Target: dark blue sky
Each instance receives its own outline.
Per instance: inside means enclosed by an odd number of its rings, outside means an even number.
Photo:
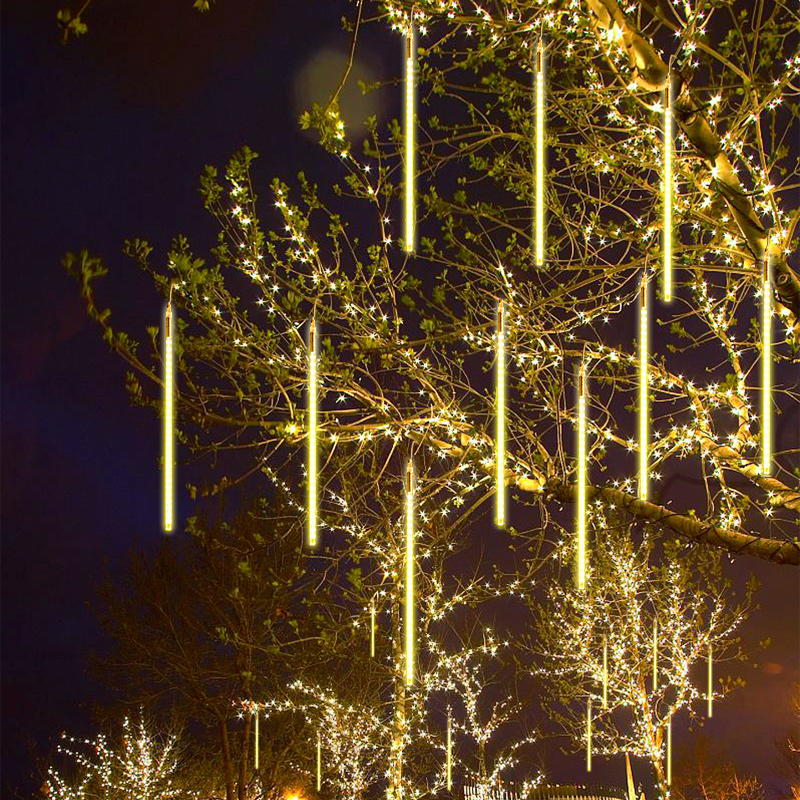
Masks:
[[[337,22],[347,8],[329,0],[219,0],[212,14],[198,16],[188,0],[120,0],[98,4],[89,17],[90,35],[65,47],[59,44],[54,12],[63,3],[5,0],[2,10],[2,317],[2,775],[5,787],[21,783],[29,772],[28,739],[45,752],[60,731],[88,732],[97,687],[86,672],[85,654],[103,644],[88,604],[104,568],[121,570],[127,550],[136,543],[159,541],[158,421],[144,411],[130,408],[123,387],[124,365],[108,353],[93,325],[86,320],[77,288],[59,265],[65,250],[86,247],[107,259],[113,271],[105,297],[121,326],[137,332],[157,322],[163,304],[144,275],[120,255],[126,237],[148,238],[162,255],[174,233],[185,232],[201,251],[214,234],[197,196],[197,177],[205,163],[221,164],[243,143],[260,152],[261,195],[273,173],[289,179],[302,168],[323,181],[332,168],[329,158],[296,128],[296,117],[321,72],[331,81],[335,54],[349,45]],[[709,731],[727,742],[740,765],[768,779],[775,755],[773,745],[793,724],[787,702],[791,682],[798,679],[798,571],[746,560],[737,570],[755,569],[764,582],[762,609],[749,624],[751,641],[771,635],[776,643],[747,674],[749,686],[717,709]],[[386,74],[396,48],[366,41],[365,69]],[[621,778],[620,765],[599,765],[595,775]],[[564,762],[556,779],[581,778],[570,771],[579,762]]]

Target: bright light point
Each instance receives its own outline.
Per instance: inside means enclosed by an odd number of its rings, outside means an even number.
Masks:
[[[649,358],[647,294],[646,276],[643,275],[640,293],[639,344],[639,468],[639,499],[647,500],[648,474],[648,430],[649,426],[648,391],[648,362]]]
[[[413,26],[409,25],[406,36],[406,83],[405,106],[405,245],[406,252],[411,253],[414,248],[414,123],[413,115],[414,91]]]
[[[506,414],[505,399],[505,384],[506,380],[505,371],[505,344],[504,307],[502,299],[498,304],[497,317],[497,354],[496,391],[496,525],[502,528],[505,524],[505,466],[506,458],[505,435],[505,418]]]
[[[410,458],[406,470],[406,537],[405,560],[405,669],[406,686],[412,686],[414,673],[414,491],[413,468]]]
[[[544,236],[544,84],[542,43],[539,39],[537,50],[536,86],[536,173],[535,226],[535,254],[537,266],[543,266]]]
[[[173,531],[174,499],[174,375],[171,303],[168,302],[165,320],[164,375],[164,484],[163,488],[164,496],[164,531],[169,532]]]
[[[762,358],[762,474],[770,476],[771,470],[771,395],[772,373],[772,294],[770,277],[769,240],[768,235],[763,265],[762,302],[762,339],[763,343]]]
[[[317,378],[316,331],[316,322],[312,319],[309,332],[308,365],[308,543],[309,547],[315,547],[317,543],[317,401],[318,397]]]
[[[670,302],[672,293],[672,196],[673,192],[672,181],[672,156],[673,142],[671,99],[671,76],[668,74],[664,97],[664,166],[663,189],[664,193],[663,204],[664,211],[663,230],[664,286],[664,300]]]
[[[582,591],[585,587],[586,491],[586,417],[585,374],[585,366],[582,361],[580,368],[579,377],[578,408],[577,479],[577,578],[578,588]]]

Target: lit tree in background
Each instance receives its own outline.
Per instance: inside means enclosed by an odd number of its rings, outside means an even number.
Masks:
[[[752,607],[753,584],[748,585],[739,603],[720,572],[719,554],[707,549],[688,549],[675,542],[667,542],[659,555],[652,525],[636,532],[618,511],[610,515],[597,503],[592,515],[593,539],[592,566],[588,589],[583,592],[554,580],[548,587],[548,601],[534,609],[538,637],[533,656],[536,678],[544,683],[553,706],[550,713],[580,750],[586,747],[586,701],[591,697],[593,713],[592,745],[595,755],[627,753],[646,759],[653,768],[659,788],[667,793],[666,725],[684,710],[693,718],[706,714],[708,647],[712,646],[716,663],[743,658],[736,632]],[[735,682],[728,678],[715,684],[714,695],[722,698]],[[604,641],[607,645],[606,689],[604,693]]]
[[[177,734],[157,734],[141,713],[139,720],[133,723],[127,716],[123,721],[119,741],[102,733],[93,739],[79,739],[63,734],[59,751],[70,766],[62,770],[50,766],[42,791],[52,800],[168,800],[175,798],[199,797],[197,793],[188,792],[177,780],[183,766]]]

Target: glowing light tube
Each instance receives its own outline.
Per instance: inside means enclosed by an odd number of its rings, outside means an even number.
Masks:
[[[667,76],[667,85],[664,92],[664,144],[663,211],[664,215],[663,226],[664,287],[664,300],[668,302],[672,299],[672,203],[673,199],[672,172],[672,158],[673,142],[671,99],[671,75]]]
[[[763,314],[762,327],[763,350],[762,355],[762,473],[769,476],[771,472],[771,422],[772,344],[772,307],[769,252],[769,236],[763,263],[763,282],[762,291],[763,299],[762,310]]]
[[[640,295],[639,344],[639,472],[639,499],[647,500],[648,478],[648,444],[649,419],[648,396],[648,362],[649,354],[647,294],[646,275],[642,280]]]
[[[413,466],[409,458],[406,471],[406,538],[405,561],[405,671],[406,685],[410,687],[413,683],[414,669],[414,636],[415,632],[414,593],[414,498]]]
[[[667,720],[666,733],[667,737],[666,750],[666,777],[667,785],[671,786],[671,773],[672,747],[671,724],[671,717]]]
[[[163,433],[164,471],[163,501],[164,515],[164,531],[169,532],[173,531],[174,503],[174,376],[171,302],[168,302],[165,321],[164,366],[164,429]]]
[[[604,636],[603,645],[603,708],[608,709],[608,666],[607,661],[608,651],[606,638]]]
[[[318,388],[316,342],[316,321],[312,318],[309,334],[308,367],[308,512],[308,544],[311,548],[317,545],[317,414]]]
[[[414,249],[415,224],[414,191],[414,152],[415,148],[414,123],[414,66],[413,43],[413,26],[410,22],[407,32],[406,44],[405,141],[405,176],[404,180],[405,202],[405,250],[410,254]]]
[[[451,713],[448,711],[446,742],[446,782],[447,790],[451,792],[452,786],[452,736]]]
[[[537,266],[543,266],[544,239],[544,103],[543,47],[540,39],[537,46],[536,91],[536,196],[535,253]]]
[[[713,668],[712,645],[709,641],[708,652],[708,692],[707,694],[708,714],[709,719],[713,716]]]
[[[586,422],[585,370],[582,361],[579,374],[578,417],[578,440],[577,447],[578,451],[577,466],[578,471],[577,502],[577,583],[580,590],[585,589],[585,574],[586,570],[585,557],[586,522]]]
[[[654,617],[653,628],[652,655],[652,670],[653,674],[652,677],[653,691],[657,690],[657,677],[658,655],[658,632],[657,619]]]
[[[587,771],[590,772],[592,767],[592,720],[591,697],[587,698],[586,728],[587,738],[586,765]]]
[[[255,741],[254,746],[254,766],[257,771],[259,768],[259,714],[258,707],[256,704],[254,714],[255,718],[254,733],[254,737]]]
[[[371,624],[370,635],[370,653],[371,657],[375,658],[376,620],[376,612],[375,601],[373,597],[370,609]]]
[[[502,299],[498,304],[497,317],[497,361],[496,384],[496,525],[502,528],[505,524],[505,464],[506,460],[505,429],[506,404],[505,391],[506,376],[505,351],[504,307]]]
[[[317,734],[316,763],[316,786],[318,793],[321,789],[322,779],[322,757],[321,738],[321,734],[319,731]]]

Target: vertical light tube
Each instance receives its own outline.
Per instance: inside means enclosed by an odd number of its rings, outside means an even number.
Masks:
[[[713,666],[712,645],[709,640],[708,653],[708,692],[707,696],[708,712],[708,716],[710,719],[713,715]]]
[[[174,376],[171,302],[168,302],[165,319],[164,366],[164,421],[163,440],[164,456],[164,484],[163,488],[164,528],[165,532],[172,532],[174,523]]]
[[[769,250],[769,233],[763,263],[763,282],[762,289],[763,301],[762,338],[763,342],[762,359],[762,473],[769,476],[771,472],[771,394],[772,372],[772,307]]]
[[[607,659],[608,653],[607,640],[604,636],[603,643],[603,708],[608,709],[608,666]]]
[[[316,786],[318,793],[321,789],[322,779],[322,766],[321,743],[321,734],[318,730],[317,735],[316,760]]]
[[[648,478],[649,415],[648,398],[648,365],[649,355],[648,326],[647,292],[646,273],[642,280],[640,295],[639,344],[639,472],[639,499],[647,500]]]
[[[446,743],[447,750],[446,755],[446,782],[447,790],[451,792],[452,786],[452,735],[451,714],[448,710]]]
[[[653,688],[653,692],[655,692],[657,688],[657,677],[658,655],[658,631],[657,618],[654,617],[653,626],[652,657],[652,668],[653,674],[652,678]]]
[[[585,574],[586,568],[585,559],[586,518],[586,418],[585,365],[582,360],[579,375],[578,415],[578,446],[577,529],[577,583],[580,590],[585,589]]]
[[[404,186],[405,196],[405,251],[411,253],[414,249],[414,217],[415,213],[414,202],[414,86],[413,22],[409,20],[406,38],[406,69],[405,118],[405,182]]]
[[[414,574],[414,495],[413,466],[409,458],[406,471],[406,537],[405,560],[405,671],[406,685],[410,687],[413,683],[414,669]]]
[[[667,735],[666,758],[667,763],[666,766],[666,775],[667,785],[671,787],[671,778],[672,772],[671,768],[672,752],[671,720],[671,716],[667,721],[667,729],[666,731]]]
[[[586,765],[587,771],[591,772],[592,762],[592,720],[591,697],[587,698],[586,728],[587,738]]]
[[[371,622],[370,633],[370,653],[371,657],[375,658],[376,619],[376,613],[375,600],[374,596],[371,602],[370,613]]]
[[[308,547],[315,547],[317,543],[317,409],[318,393],[317,380],[316,327],[315,321],[312,317],[309,333],[308,366],[308,486]]]
[[[504,305],[502,300],[498,303],[497,318],[497,338],[496,405],[496,523],[498,527],[505,527],[505,466],[506,460],[505,425],[506,409],[505,386],[506,380],[504,310]]]
[[[541,38],[537,45],[536,72],[536,194],[535,253],[537,266],[543,266],[544,238],[544,101],[543,49]]]
[[[671,75],[667,75],[667,85],[664,91],[664,147],[663,210],[664,214],[663,227],[664,286],[664,300],[668,302],[672,300],[672,203],[673,199],[672,172],[672,159],[673,141],[671,99]]]
[[[254,714],[255,718],[254,735],[255,740],[254,749],[254,767],[257,771],[259,768],[259,711],[256,703]]]

